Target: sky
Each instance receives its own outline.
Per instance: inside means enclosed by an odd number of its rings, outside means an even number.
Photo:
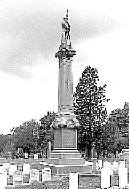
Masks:
[[[128,51],[129,47],[129,13],[128,9],[129,5],[129,0],[49,0],[45,1],[41,0],[0,0],[0,134],[8,134],[12,128],[18,126],[24,122],[33,119],[39,120],[48,111],[53,111],[57,112],[58,104],[58,59],[55,58],[55,54],[58,50],[60,44],[61,34],[61,22],[66,13],[66,9],[69,9],[69,21],[71,26],[71,30],[70,34],[73,48],[76,50],[76,55],[73,59],[73,72],[74,90],[85,67],[89,65],[98,69],[98,73],[101,85],[107,84],[106,93],[106,97],[111,99],[106,105],[109,114],[111,110],[118,108],[123,108],[125,102],[129,102],[129,55]]]

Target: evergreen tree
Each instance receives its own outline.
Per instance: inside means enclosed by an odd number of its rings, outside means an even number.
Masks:
[[[128,107],[126,102],[123,109],[121,109],[119,108],[112,111],[108,117],[107,123],[106,123],[103,135],[104,135],[103,140],[103,148],[104,152],[105,150],[109,153],[113,153],[116,154],[116,151],[121,152],[122,149],[124,148],[128,148],[129,146],[129,136],[128,132],[129,124],[129,105]]]
[[[105,95],[105,91],[106,85],[100,86],[98,86],[98,84],[99,78],[97,69],[89,67],[88,65],[83,72],[75,91],[74,96],[74,107],[75,113],[80,124],[80,127],[78,131],[78,148],[82,151],[87,151],[88,158],[89,157],[91,157],[91,150],[92,148],[96,148],[98,154],[99,154],[101,150],[102,140],[102,128],[105,123],[106,118],[107,116],[107,112],[105,106],[105,102],[109,100],[107,100]]]
[[[41,123],[39,127],[38,128],[39,138],[38,142],[39,140],[39,146],[41,146],[41,148],[45,148],[43,149],[47,148],[47,145],[48,141],[54,142],[53,141],[53,134],[52,130],[51,125],[55,118],[55,113],[53,112],[49,112],[48,110],[47,115],[44,115],[40,120]]]

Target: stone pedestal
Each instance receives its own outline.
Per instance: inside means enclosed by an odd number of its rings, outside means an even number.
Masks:
[[[48,162],[54,165],[52,168],[52,173],[55,174],[65,174],[71,172],[89,172],[92,170],[92,166],[88,167],[85,165],[85,161],[81,156],[81,155],[77,149],[77,128],[79,125],[78,121],[76,119],[75,115],[72,113],[62,114],[57,114],[52,126],[53,126],[54,134],[54,145],[53,150],[50,155]]]
[[[66,127],[61,129],[59,128],[54,131],[54,149],[77,149],[77,130],[73,129],[71,129]]]
[[[81,158],[81,154],[78,152],[77,147],[77,128],[79,124],[74,114],[72,113],[64,113],[62,114],[57,114],[54,122],[53,122],[54,138],[54,144],[53,151],[51,152],[49,160],[53,163],[57,165],[68,165],[84,164],[84,160],[85,159]]]

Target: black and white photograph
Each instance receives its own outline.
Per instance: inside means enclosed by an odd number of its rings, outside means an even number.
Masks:
[[[125,189],[129,188],[129,84],[129,14],[129,0],[122,0],[46,0],[0,0],[0,189],[109,189]]]

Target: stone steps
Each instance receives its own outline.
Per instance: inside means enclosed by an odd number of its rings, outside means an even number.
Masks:
[[[81,158],[81,154],[79,153],[57,153],[53,152],[55,153],[51,153],[50,158],[58,158],[63,159],[76,158]]]

